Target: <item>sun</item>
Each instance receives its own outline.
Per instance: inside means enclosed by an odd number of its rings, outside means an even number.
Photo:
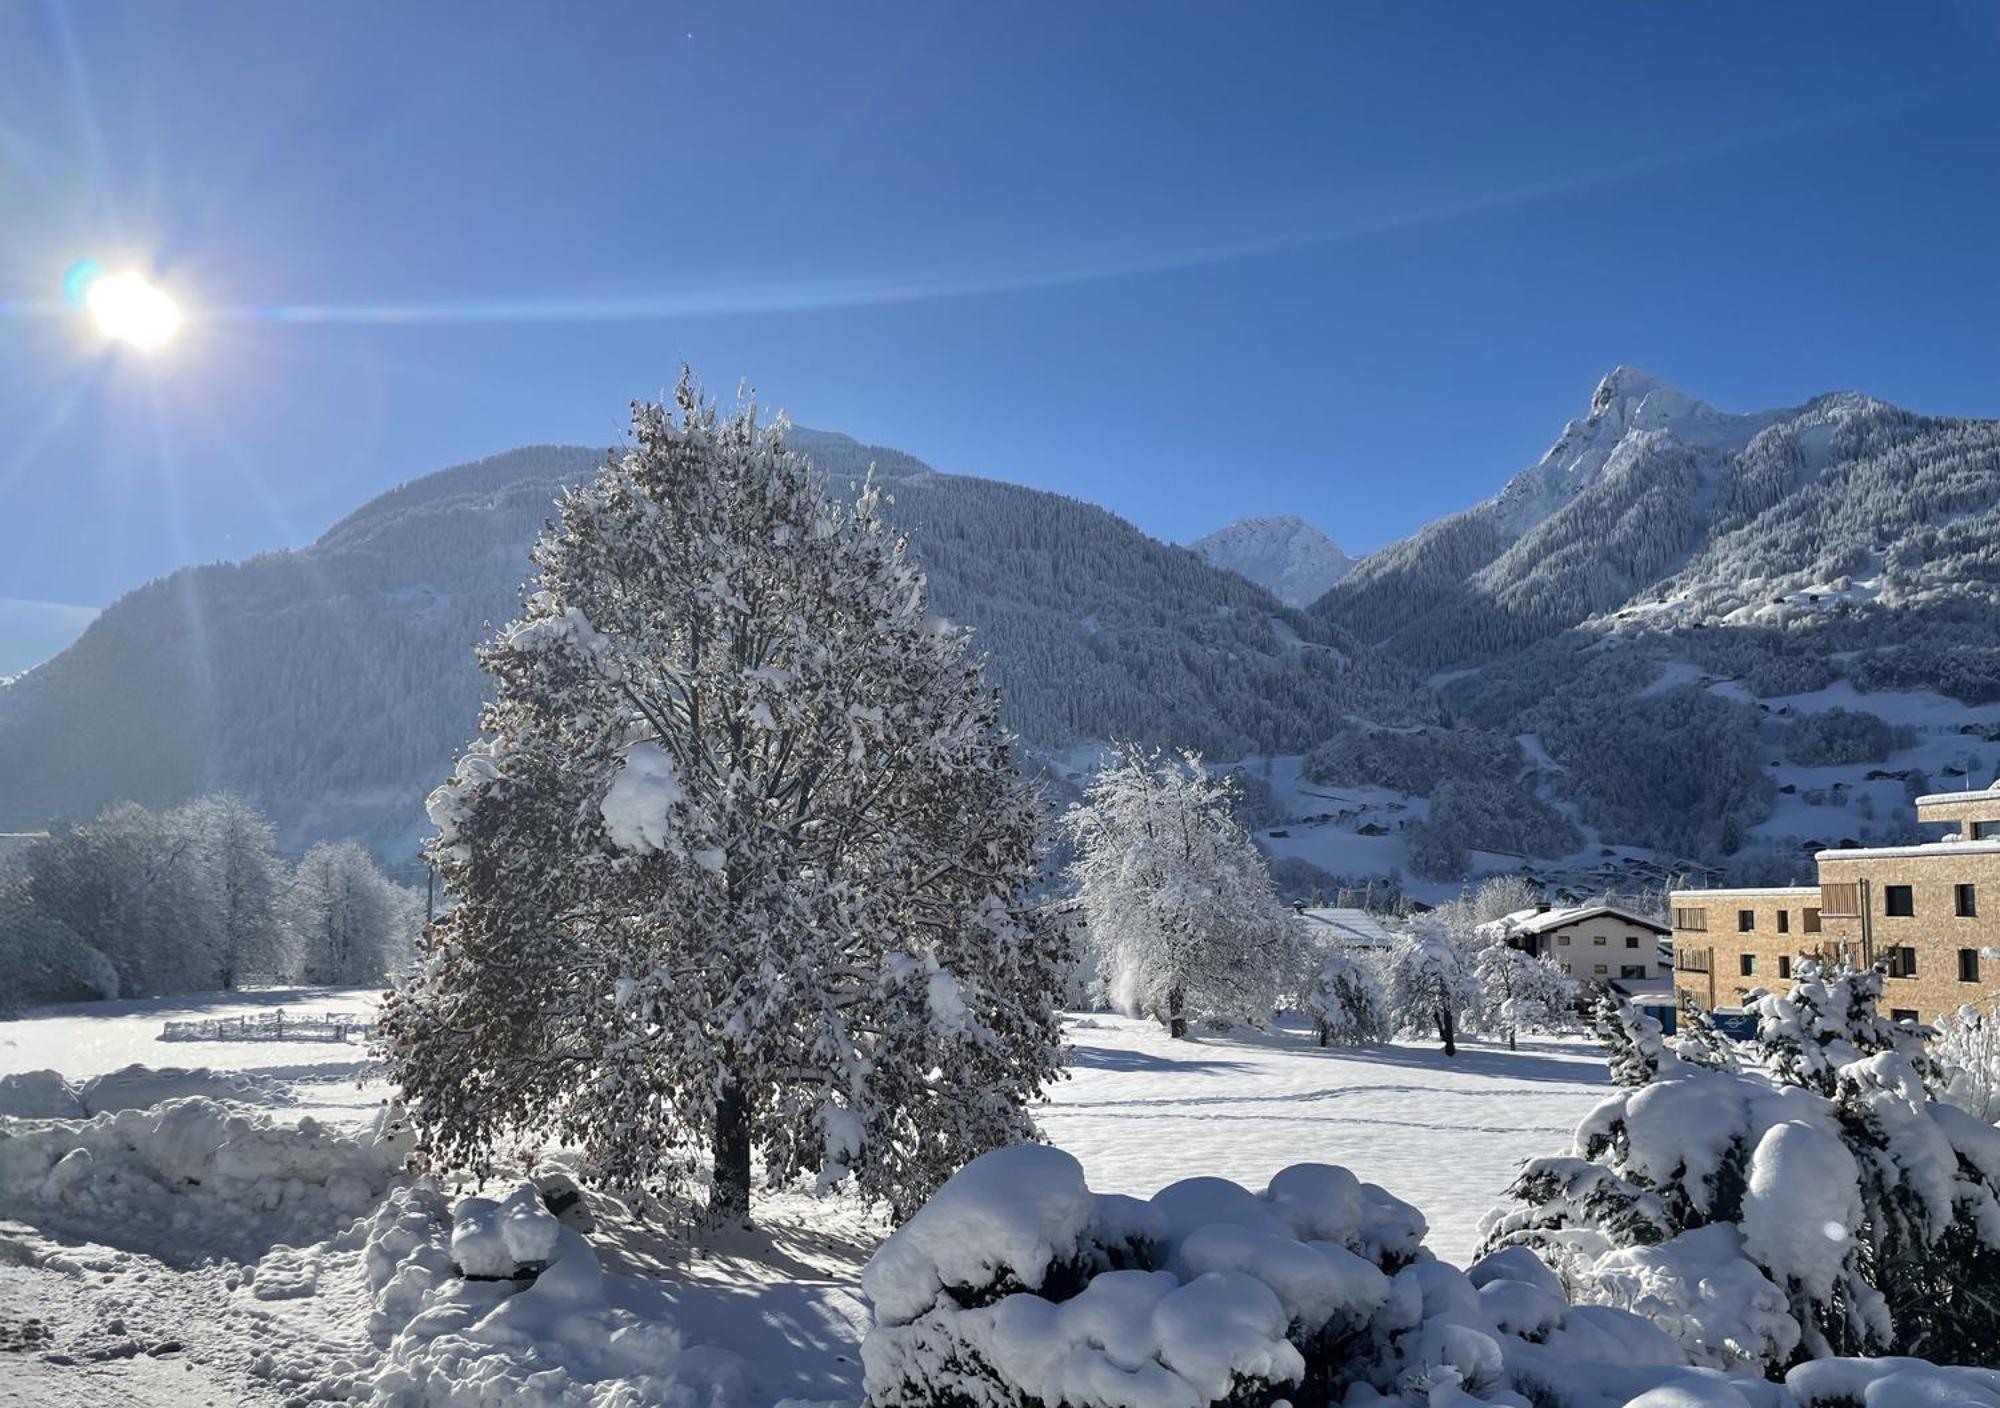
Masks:
[[[143,351],[153,352],[171,341],[185,320],[177,301],[138,272],[128,271],[91,278],[81,291],[82,304],[103,336]]]

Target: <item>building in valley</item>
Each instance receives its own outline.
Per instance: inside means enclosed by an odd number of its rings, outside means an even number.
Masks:
[[[1790,979],[1793,962],[1802,954],[1880,968],[1885,977],[1883,1007],[1896,1017],[1929,1022],[1968,1003],[1988,1007],[2000,998],[2000,783],[1982,791],[1921,796],[1916,802],[1918,824],[1951,826],[1956,834],[1916,845],[1825,850],[1816,855],[1818,884],[1802,888],[1679,890],[1672,895],[1676,993],[1710,1011],[1740,1008],[1743,993],[1752,988],[1773,988]]]
[[[1626,992],[1636,991],[1630,985],[1663,978],[1667,971],[1660,944],[1672,931],[1657,921],[1608,904],[1566,908],[1541,907],[1512,913],[1486,926],[1494,936],[1536,956],[1550,955],[1564,971],[1580,980],[1620,985]]]

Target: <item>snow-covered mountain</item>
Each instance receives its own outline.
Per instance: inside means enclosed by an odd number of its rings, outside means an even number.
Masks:
[[[1288,605],[1303,607],[1313,603],[1350,572],[1357,562],[1321,530],[1295,515],[1243,518],[1192,542],[1189,546],[1213,565],[1233,571],[1271,592]]]
[[[1993,603],[2000,570],[2000,422],[1920,417],[1853,392],[1821,396],[1798,407],[1748,414],[1724,413],[1623,366],[1599,383],[1584,417],[1571,421],[1542,459],[1510,480],[1498,494],[1364,560],[1314,607],[1314,612],[1399,656],[1434,668],[1475,662],[1540,641],[1585,622],[1659,616],[1658,624],[1766,624],[1843,604],[1958,599]]]
[[[514,616],[530,544],[563,486],[591,473],[601,451],[535,446],[421,478],[363,505],[307,548],[181,571],[115,601],[68,650],[0,690],[0,830],[36,828],[122,798],[163,805],[214,787],[240,791],[274,816],[288,849],[323,836],[362,836],[389,862],[407,858],[422,827],[421,801],[474,731],[483,685],[468,648],[488,626]],[[1152,539],[1096,505],[1014,485],[939,473],[904,453],[802,428],[791,439],[841,486],[875,466],[930,575],[932,610],[974,626],[1011,724],[1044,757],[1114,738],[1199,747],[1219,758],[1305,751],[1352,714],[1393,723],[1431,720],[1438,704],[1419,676],[1193,553]]]

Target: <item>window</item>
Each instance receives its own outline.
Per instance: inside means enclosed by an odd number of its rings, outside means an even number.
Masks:
[[[1647,975],[1646,969],[1644,965],[1625,964],[1620,967],[1620,975],[1621,979],[1644,979]]]
[[[1980,981],[1980,951],[1974,948],[1960,948],[1958,952],[1958,981],[1976,983]]]
[[[1802,932],[1809,934],[1821,933],[1821,925],[1820,920],[1821,912],[1820,908],[1808,907],[1802,910]]]
[[[1911,1009],[1892,1009],[1891,1020],[1898,1022],[1916,1023],[1919,1019],[1918,1013]]]
[[[1570,936],[1566,934],[1558,935],[1557,942],[1559,946],[1567,946],[1571,943]]]
[[[1629,935],[1625,937],[1625,947],[1629,949],[1637,949],[1640,945],[1640,940],[1638,936],[1634,935]]]
[[[1755,928],[1755,911],[1751,909],[1743,909],[1738,911],[1738,932],[1752,932]]]
[[[1790,979],[1792,975],[1792,959],[1788,956],[1780,956],[1778,960],[1779,978],[1784,979]]]
[[[1593,937],[1593,942],[1594,946],[1605,946],[1607,942],[1606,936],[1601,935]]]
[[[1914,913],[1913,888],[1908,885],[1886,885],[1883,890],[1884,912],[1887,916],[1898,917],[1912,917]]]
[[[1790,932],[1790,911],[1780,908],[1776,913],[1776,927],[1778,932],[1782,934]]]
[[[1754,976],[1756,972],[1757,957],[1753,954],[1746,953],[1739,956],[1739,971],[1741,976]]]
[[[1973,822],[1972,833],[1972,839],[2000,839],[2000,820],[1983,820]]]
[[[1822,884],[1823,914],[1842,917],[1860,917],[1858,883]]]
[[[1573,970],[1572,965],[1566,962],[1561,964],[1562,971],[1566,974],[1572,974]]]
[[[1955,912],[1960,917],[1977,917],[1976,885],[1972,883],[1960,883],[1955,886]]]
[[[1893,978],[1913,978],[1917,976],[1917,950],[1912,946],[1888,947],[1884,952],[1883,964],[1886,975]]]
[[[1600,963],[1594,965],[1594,973],[1601,975],[1608,973],[1608,965]]]
[[[1706,932],[1706,909],[1698,907],[1677,907],[1673,909],[1672,924],[1675,929],[1697,932]]]

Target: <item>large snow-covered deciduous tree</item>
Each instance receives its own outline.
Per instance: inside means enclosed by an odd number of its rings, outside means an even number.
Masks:
[[[1423,915],[1399,941],[1390,968],[1389,995],[1391,1015],[1399,1032],[1436,1034],[1447,1056],[1456,1056],[1458,1036],[1467,1011],[1475,1009],[1481,998],[1479,979],[1461,949],[1441,925]]]
[[[232,794],[220,793],[197,799],[176,811],[192,834],[197,861],[206,873],[207,887],[218,910],[217,977],[219,987],[231,990],[247,979],[282,980],[291,976],[296,964],[279,911],[286,882],[285,868],[274,852],[275,832],[269,820],[251,804]]]
[[[673,406],[635,405],[631,440],[589,484],[569,491],[539,543],[523,615],[478,650],[492,686],[479,737],[429,803],[438,832],[430,852],[455,903],[426,933],[415,977],[390,999],[383,1018],[389,1059],[436,1161],[477,1167],[514,1142],[553,1136],[580,1147],[596,1179],[641,1195],[681,1196],[711,1157],[710,1218],[749,1218],[753,1150],[774,1182],[812,1172],[907,1214],[970,1156],[1036,1135],[1026,1109],[1060,1068],[1057,994],[1067,943],[1026,899],[1036,871],[1037,811],[966,633],[927,617],[925,583],[871,483],[844,504],[747,404],[723,416],[683,378]]]
[[[283,902],[287,929],[305,982],[318,985],[357,985],[377,983],[406,963],[416,922],[416,896],[391,883],[378,869],[367,852],[352,841],[316,843],[300,861]]]
[[[1064,820],[1077,852],[1070,868],[1087,934],[1098,956],[1105,989],[1115,1004],[1130,1012],[1154,1016],[1178,1039],[1193,1019],[1266,1023],[1297,940],[1295,917],[1276,898],[1263,858],[1235,815],[1233,781],[1211,775],[1196,752],[1166,755],[1125,744],[1101,769]]]

